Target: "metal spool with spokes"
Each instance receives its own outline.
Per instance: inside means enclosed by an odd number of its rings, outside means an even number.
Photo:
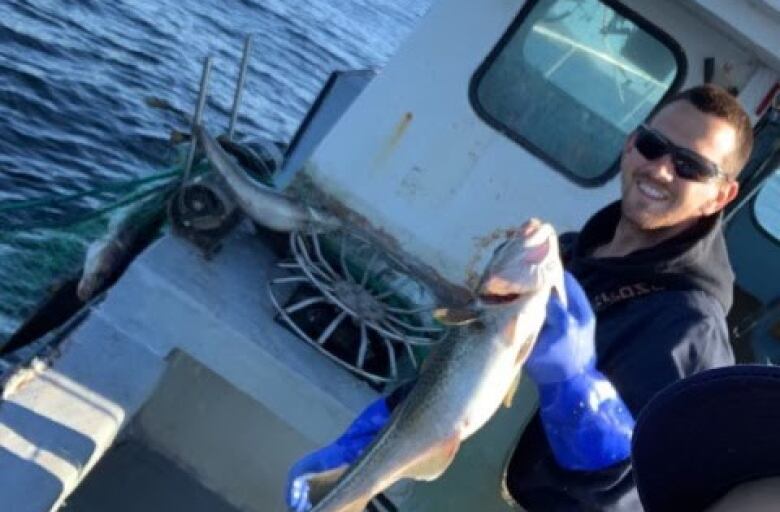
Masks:
[[[269,281],[269,294],[281,320],[300,337],[344,367],[376,384],[390,383],[414,374],[427,349],[446,338],[446,330],[432,320],[431,313],[435,306],[432,296],[422,283],[414,279],[402,264],[368,241],[355,233],[344,231],[327,235],[292,233],[290,237],[291,260],[278,263],[281,275]]]

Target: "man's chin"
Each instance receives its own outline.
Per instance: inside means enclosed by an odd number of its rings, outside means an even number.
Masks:
[[[655,212],[641,211],[636,211],[624,206],[622,209],[622,217],[637,229],[643,231],[655,231],[664,229],[670,227],[673,223],[668,215]]]

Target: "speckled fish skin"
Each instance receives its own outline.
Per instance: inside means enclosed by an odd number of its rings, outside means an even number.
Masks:
[[[513,386],[543,324],[548,300],[552,289],[562,290],[563,276],[555,232],[550,225],[537,222],[526,233],[518,233],[497,249],[487,266],[477,293],[479,298],[473,309],[476,316],[470,323],[457,327],[447,341],[437,346],[426,361],[416,384],[407,397],[395,410],[389,423],[360,457],[313,508],[313,512],[356,512],[364,510],[371,498],[402,478],[433,480],[440,476],[451,463],[461,443],[484,425],[497,410],[506,396],[513,392]],[[493,287],[498,280],[501,294],[494,293]]]

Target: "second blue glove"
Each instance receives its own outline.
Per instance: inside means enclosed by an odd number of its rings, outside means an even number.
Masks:
[[[327,472],[346,467],[358,459],[363,452],[387,423],[395,407],[403,401],[414,386],[414,380],[396,388],[389,396],[374,401],[361,412],[340,437],[331,444],[305,456],[293,465],[289,471],[285,491],[285,497],[289,510],[297,512],[304,512],[312,509],[311,481]]]
[[[585,293],[572,275],[565,272],[566,307],[558,297],[552,296],[549,300],[546,319],[531,355],[524,366],[526,371],[539,388],[540,414],[549,443],[556,460],[562,467],[572,470],[600,470],[627,459],[630,453],[630,444],[634,421],[632,416],[613,386],[596,367],[595,340],[595,318]]]
[[[296,512],[305,512],[312,508],[310,497],[310,480],[321,474],[350,464],[356,460],[388,421],[391,413],[384,398],[381,398],[372,403],[358,416],[341,436],[331,444],[305,456],[293,465],[289,472],[285,493],[286,501],[289,509]]]

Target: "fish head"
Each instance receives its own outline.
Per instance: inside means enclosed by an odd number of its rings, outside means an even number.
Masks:
[[[512,232],[507,240],[495,250],[484,271],[477,290],[478,301],[484,306],[507,304],[547,289],[556,289],[560,293],[563,289],[563,270],[560,258],[556,231],[552,226],[537,219],[532,219],[519,229]]]
[[[113,269],[112,244],[107,240],[101,239],[94,242],[88,247],[82,272],[82,276],[79,281],[77,288],[77,295],[81,301],[86,302],[91,298],[103,287],[110,277]]]

